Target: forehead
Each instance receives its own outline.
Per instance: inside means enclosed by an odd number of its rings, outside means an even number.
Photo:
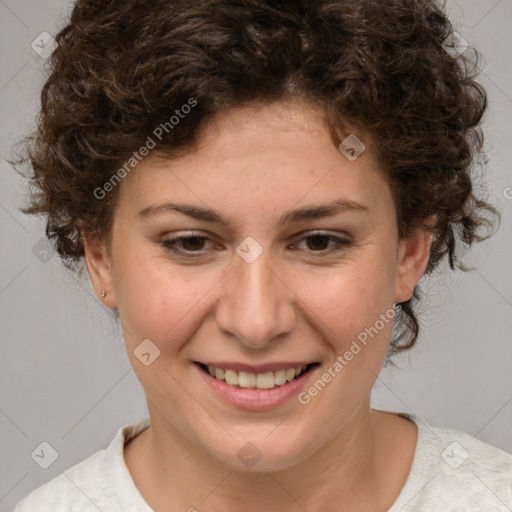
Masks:
[[[357,159],[351,161],[336,146],[320,111],[308,105],[282,102],[269,105],[245,107],[225,111],[204,127],[198,138],[198,144],[185,155],[171,159],[148,155],[122,183],[120,204],[141,208],[176,197],[211,207],[229,209],[270,206],[274,211],[288,209],[299,203],[306,204],[337,200],[341,195],[352,201],[369,202],[375,207],[390,198],[386,181],[377,164],[371,142],[364,134],[358,131],[358,140],[365,140],[365,149]],[[355,136],[348,128],[343,136]]]

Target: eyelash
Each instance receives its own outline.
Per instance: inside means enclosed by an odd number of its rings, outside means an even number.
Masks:
[[[192,233],[187,236],[181,236],[170,239],[162,240],[161,245],[168,251],[180,256],[191,258],[203,256],[204,255],[204,251],[189,251],[177,249],[176,245],[185,240],[196,238],[200,240],[212,241],[210,237]],[[333,248],[316,251],[310,251],[313,255],[317,255],[321,257],[329,255],[334,252],[339,252],[351,245],[351,241],[328,234],[315,232],[303,237],[300,241],[305,240],[315,237],[326,238],[330,241],[336,242],[336,244]]]

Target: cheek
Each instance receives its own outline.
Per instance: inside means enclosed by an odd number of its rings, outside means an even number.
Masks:
[[[198,273],[197,267],[180,267],[167,261],[164,257],[144,254],[142,250],[140,254],[125,258],[117,270],[114,284],[118,297],[120,317],[125,333],[125,339],[128,346],[132,347],[147,338],[152,340],[162,352],[178,350],[180,346],[193,336],[194,332],[201,327],[198,317],[208,301],[208,297],[215,289],[215,284],[221,279],[223,274],[214,270]]]
[[[121,321],[125,332],[125,339],[131,352],[143,339],[150,339],[164,352],[178,352],[201,328],[209,312],[214,314],[212,307],[216,300],[222,300],[223,277],[227,274],[224,268],[188,266],[180,266],[155,253],[154,247],[131,244],[138,249],[118,245],[115,271],[113,275]],[[281,268],[283,280],[293,290],[295,298],[289,297],[302,319],[311,328],[319,332],[337,354],[344,354],[360,333],[374,325],[381,314],[389,310],[394,298],[394,287],[391,251],[381,244],[371,244],[330,269],[312,266],[306,269]],[[383,327],[381,336],[386,336],[388,330]]]
[[[296,278],[296,286],[297,294],[319,317],[324,323],[335,331],[346,330],[350,333],[354,329],[375,321],[375,316],[385,312],[394,301],[394,282],[392,269],[383,265],[382,261],[367,264],[362,259],[329,272],[312,273]]]
[[[394,271],[391,258],[360,257],[327,273],[310,274],[297,280],[296,294],[303,298],[308,317],[314,323],[314,327],[331,348],[333,361],[339,356],[343,357],[344,373],[353,375],[356,381],[366,375],[371,381],[372,377],[371,372],[361,372],[362,368],[371,369],[375,374],[379,372],[389,344],[394,318]]]

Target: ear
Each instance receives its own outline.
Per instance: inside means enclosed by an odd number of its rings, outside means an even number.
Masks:
[[[412,298],[416,286],[425,272],[427,267],[430,255],[430,250],[432,242],[432,234],[427,229],[419,228],[409,237],[401,240],[399,244],[397,275],[396,273],[395,303],[404,302]],[[434,225],[436,219],[434,215],[425,219],[425,226],[430,227]]]
[[[91,282],[96,294],[102,303],[112,309],[117,307],[117,300],[115,294],[113,283],[111,267],[111,258],[107,246],[107,242],[101,239],[97,234],[82,232],[82,236],[88,272]],[[103,290],[107,294],[102,298]]]

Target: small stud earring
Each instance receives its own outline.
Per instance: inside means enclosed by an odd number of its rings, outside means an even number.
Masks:
[[[106,296],[106,292],[103,290],[102,289],[101,297],[103,300]]]

